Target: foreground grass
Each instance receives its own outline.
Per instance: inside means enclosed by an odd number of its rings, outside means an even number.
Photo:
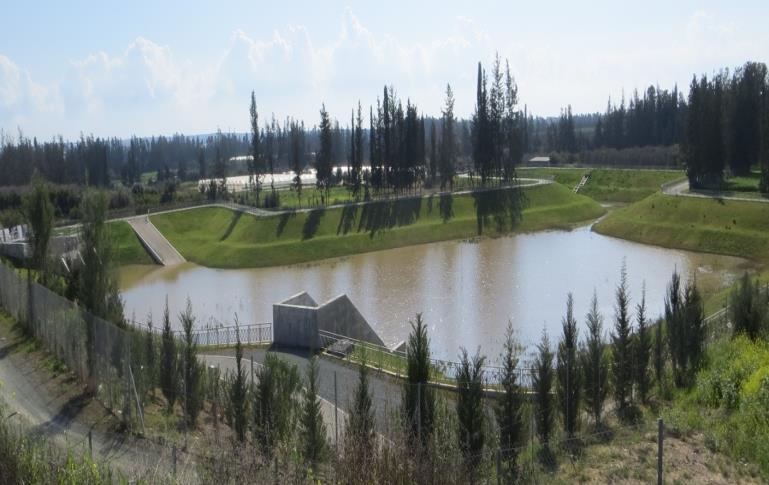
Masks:
[[[123,221],[116,221],[108,224],[107,227],[108,232],[113,241],[116,254],[116,262],[118,265],[139,264],[155,264],[128,223]]]
[[[769,259],[769,204],[749,202],[686,197],[676,197],[656,194],[633,205],[616,210],[595,225],[594,229],[599,233],[659,246],[723,254],[763,261]]]
[[[555,169],[551,168],[520,169],[520,177],[542,177],[553,176],[555,181],[573,189],[580,181],[583,175],[591,172],[591,177],[580,193],[601,202],[617,202],[628,203],[638,201],[658,191],[662,184],[683,178],[683,172],[652,170],[628,170],[606,169],[574,168]]]
[[[456,196],[448,195],[375,202],[364,205],[291,213],[261,218],[220,208],[205,208],[153,216],[152,221],[186,259],[202,265],[223,268],[271,266],[297,263],[365,252],[439,241],[498,235],[514,230],[529,231],[561,227],[596,218],[605,211],[589,198],[572,193],[563,186],[553,184],[523,189],[528,205],[519,224],[511,227],[509,215],[515,203],[515,190],[500,190]]]

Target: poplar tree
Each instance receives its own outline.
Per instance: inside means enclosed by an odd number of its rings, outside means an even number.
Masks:
[[[627,411],[630,403],[633,380],[631,333],[632,331],[629,310],[630,303],[629,299],[626,268],[623,262],[620,282],[615,292],[615,323],[612,338],[613,347],[612,352],[612,371],[614,396],[620,416]]]
[[[556,366],[557,381],[556,391],[559,407],[565,430],[569,438],[573,438],[578,426],[577,419],[580,406],[581,374],[577,353],[578,337],[577,322],[573,315],[573,295],[569,293],[567,299],[567,309],[566,314],[562,321],[562,328],[563,334],[562,339],[558,346]]]
[[[47,277],[46,272],[49,242],[53,231],[54,208],[50,200],[48,189],[45,183],[38,179],[34,181],[32,193],[25,197],[25,208],[26,218],[31,232],[30,237],[30,241],[32,248],[32,267],[37,270],[42,281],[45,282]]]
[[[332,135],[330,117],[323,103],[320,113],[321,120],[319,128],[320,132],[320,148],[316,157],[316,171],[317,187],[322,191],[324,203],[328,196],[331,181],[333,165],[332,156]]]
[[[258,115],[254,91],[252,91],[251,96],[250,114],[251,132],[250,148],[251,156],[251,160],[249,164],[249,176],[250,182],[255,190],[257,208],[260,202],[260,192],[264,168],[264,162],[261,144],[261,137],[260,133]]]
[[[586,316],[588,335],[582,355],[582,366],[584,373],[584,396],[587,409],[593,419],[595,426],[600,428],[605,399],[609,389],[608,381],[609,373],[609,363],[607,355],[603,329],[603,318],[598,309],[597,295],[594,291],[589,312]]]

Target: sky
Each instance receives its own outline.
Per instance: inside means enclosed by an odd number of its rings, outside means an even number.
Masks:
[[[598,1],[394,1],[379,2],[209,1],[16,1],[0,0],[0,128],[6,136],[23,132],[25,136],[77,138],[81,133],[120,138],[176,133],[193,134],[248,130],[250,92],[254,90],[261,118],[296,116],[311,126],[317,124],[321,102],[342,125],[349,124],[350,111],[360,100],[366,113],[386,84],[394,86],[399,97],[413,101],[425,115],[440,115],[447,82],[455,92],[457,116],[469,117],[474,107],[477,62],[490,67],[496,53],[508,61],[519,88],[519,101],[536,115],[553,116],[569,103],[575,112],[603,111],[610,96],[614,101],[652,84],[670,88],[675,82],[685,91],[693,75],[769,59],[769,1],[658,1],[636,2]]]

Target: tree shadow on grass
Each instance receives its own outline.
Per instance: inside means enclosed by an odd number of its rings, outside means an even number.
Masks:
[[[399,199],[391,201],[383,201],[370,203],[363,206],[357,230],[360,232],[368,232],[372,239],[376,234],[385,230],[400,226],[410,225],[417,221],[420,216],[421,211],[422,197],[417,198]]]
[[[339,223],[337,229],[337,235],[341,234],[346,235],[353,227],[357,216],[357,212],[358,206],[355,204],[346,205],[342,208]]]
[[[316,233],[319,227],[321,219],[325,212],[325,209],[321,209],[323,208],[313,210],[307,213],[303,227],[302,232],[302,240],[307,240],[312,238]]]
[[[221,237],[219,242],[226,240],[231,234],[241,217],[242,217],[243,213],[242,211],[237,211],[233,213],[230,223],[227,228]]]
[[[289,212],[284,212],[280,214],[278,224],[276,228],[276,237],[281,237],[282,234],[288,222],[292,218],[297,214],[293,211],[287,211]]]
[[[493,224],[492,228],[498,232],[510,231],[514,229],[520,221],[523,208],[525,207],[527,201],[522,190],[518,188],[510,189],[485,190],[474,192],[473,197],[476,210],[477,234],[482,235],[487,226]]]
[[[444,223],[448,222],[454,215],[453,208],[453,197],[451,193],[440,193],[439,206],[441,218]]]

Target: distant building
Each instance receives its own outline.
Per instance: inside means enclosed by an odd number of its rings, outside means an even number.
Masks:
[[[548,167],[551,165],[551,161],[550,157],[546,156],[537,156],[530,159],[526,164],[527,166],[544,167]]]

